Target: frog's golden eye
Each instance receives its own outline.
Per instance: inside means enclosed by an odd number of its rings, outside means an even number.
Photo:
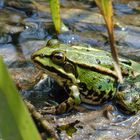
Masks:
[[[63,64],[65,62],[65,58],[66,58],[64,53],[62,52],[53,52],[51,56],[52,57],[52,61],[55,63],[59,64]]]

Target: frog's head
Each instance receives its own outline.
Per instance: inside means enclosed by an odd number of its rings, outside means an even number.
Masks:
[[[48,75],[52,77],[57,80],[59,84],[62,85],[66,82],[69,82],[69,84],[73,83],[77,83],[78,82],[76,78],[77,76],[76,72],[76,68],[74,64],[67,59],[67,46],[62,44],[60,45],[58,44],[56,40],[50,40],[47,45],[43,48],[39,50],[32,54],[31,58],[34,63],[45,72],[46,71]]]

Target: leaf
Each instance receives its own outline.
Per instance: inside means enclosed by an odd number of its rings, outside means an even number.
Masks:
[[[61,24],[60,11],[60,7],[59,0],[50,0],[50,7],[52,18],[55,28],[56,32],[59,33],[60,33],[61,28]]]
[[[3,62],[1,56],[0,59],[0,134],[4,140],[41,140],[39,133],[38,133],[36,128],[27,109],[22,100],[19,93],[17,92],[16,88],[12,82],[8,74],[8,72]],[[0,138],[1,140],[1,136]]]
[[[136,62],[132,60],[130,60],[131,62],[132,67],[134,71],[134,75],[137,76],[135,75],[140,75],[140,63]]]
[[[46,0],[44,0],[48,2],[49,1],[50,5],[50,7],[52,18],[55,28],[56,32],[59,33],[60,33],[61,29],[61,22],[60,11],[60,7],[59,0]],[[38,9],[41,11],[45,11],[46,13],[47,9],[45,5],[41,5],[41,4],[33,0],[31,0],[32,2],[37,8]]]
[[[114,61],[114,67],[116,72],[118,76],[119,82],[122,83],[123,81],[122,75],[119,63],[117,52],[115,46],[114,39],[113,24],[113,18],[112,20],[113,16],[112,1],[113,0],[95,0],[96,3],[99,8],[101,13],[103,16],[106,23],[107,28],[110,42],[110,45],[112,57]]]

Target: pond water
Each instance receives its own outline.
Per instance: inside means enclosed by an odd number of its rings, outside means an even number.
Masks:
[[[28,0],[24,1],[14,0],[9,1],[7,0],[0,0],[0,55],[2,55],[7,66],[18,88],[22,91],[21,93],[25,95],[35,103],[39,101],[39,106],[44,100],[48,99],[48,94],[54,91],[55,88],[59,88],[60,93],[62,90],[58,85],[54,86],[54,81],[50,78],[40,85],[37,84],[33,89],[29,89],[40,80],[40,72],[33,65],[30,59],[30,55],[36,50],[46,45],[47,41],[52,38],[56,38],[56,34],[54,30],[49,10],[48,3],[36,0],[41,5],[37,7]],[[77,131],[72,136],[68,136],[66,132],[62,131],[59,136],[63,139],[72,139],[76,140],[81,139],[104,139],[132,139],[136,140],[140,139],[140,114],[129,117],[117,112],[114,112],[109,109],[108,105],[96,111],[87,110],[80,107],[80,113],[73,112],[65,116],[54,116],[54,119],[52,123],[54,126],[58,125],[59,126],[74,122],[78,119],[79,123],[74,126]],[[78,44],[85,43],[93,47],[109,51],[108,37],[104,21],[93,1],[71,0],[73,1],[65,0],[61,0],[61,16],[64,23],[67,27],[67,31],[63,32],[57,36],[60,41],[66,44]],[[119,55],[140,62],[140,0],[114,0],[113,6],[114,8],[115,40]],[[41,7],[42,6],[47,8],[42,10]]]

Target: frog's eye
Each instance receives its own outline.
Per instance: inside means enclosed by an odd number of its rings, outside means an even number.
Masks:
[[[52,61],[55,63],[59,64],[63,64],[65,61],[65,54],[62,52],[53,52],[51,56],[52,57]]]

